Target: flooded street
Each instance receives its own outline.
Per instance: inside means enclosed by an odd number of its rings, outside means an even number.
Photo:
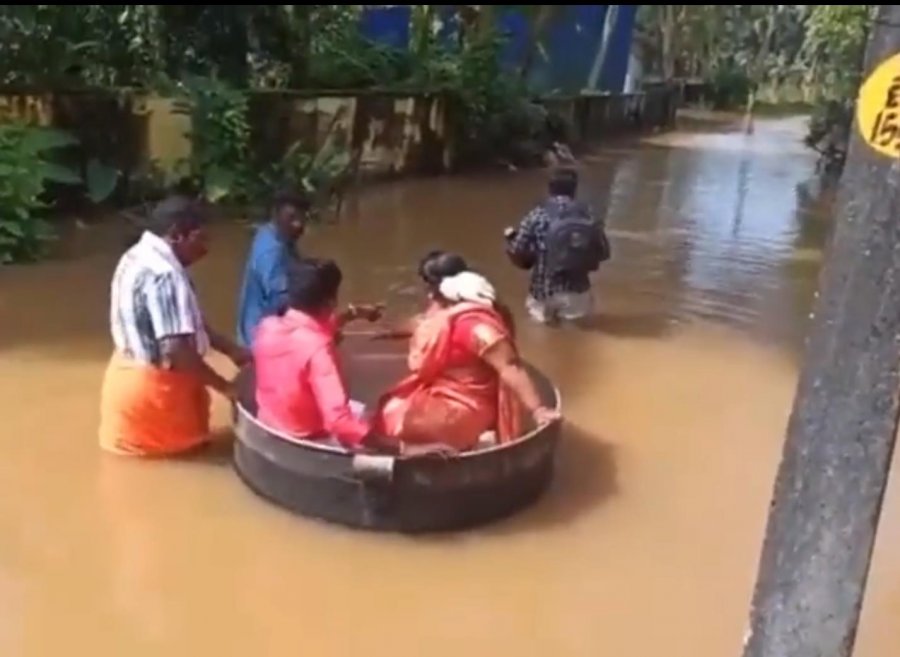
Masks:
[[[619,657],[721,657],[739,654],[764,524],[828,226],[828,202],[803,192],[815,161],[801,146],[802,119],[762,121],[750,137],[722,128],[686,131],[603,149],[583,163],[582,195],[606,213],[615,256],[598,277],[599,317],[585,330],[521,325],[522,350],[559,384],[568,422],[555,485],[538,506],[497,525],[463,534],[414,539],[354,532],[294,517],[254,497],[233,475],[225,449],[211,458],[173,462],[130,462],[101,455],[96,438],[100,379],[109,353],[107,290],[122,231],[110,225],[79,230],[66,245],[64,257],[38,266],[0,270],[0,393],[6,399],[0,454],[0,654],[11,657],[54,657],[77,649],[101,656],[185,655],[442,656],[594,657],[601,652]],[[335,257],[345,270],[347,300],[385,299],[401,315],[416,303],[415,263],[429,247],[458,249],[494,280],[504,297],[520,310],[527,279],[503,259],[501,233],[542,196],[544,172],[409,181],[375,187],[348,202],[341,224],[318,227],[302,242],[303,251]],[[900,495],[889,493],[860,641],[859,657],[890,657],[900,636],[893,618],[900,608]],[[212,254],[195,273],[200,295],[213,324],[231,332],[250,226],[230,224],[215,228]],[[229,413],[219,399],[213,417],[225,438]]]

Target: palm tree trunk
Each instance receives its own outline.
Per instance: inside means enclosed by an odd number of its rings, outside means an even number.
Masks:
[[[526,80],[530,74],[534,64],[542,36],[552,10],[555,5],[539,5],[533,20],[528,25],[528,33],[524,50],[523,59],[519,71],[519,75],[522,80]]]
[[[662,9],[661,26],[661,46],[662,71],[664,79],[668,82],[674,79],[676,64],[675,60],[677,56],[676,35],[677,25],[674,5],[661,5]]]
[[[745,132],[750,135],[753,131],[753,113],[757,99],[758,90],[760,85],[764,67],[771,49],[777,23],[777,15],[781,6],[768,6],[768,13],[765,30],[762,37],[761,46],[751,66],[751,89],[748,97],[744,122]]]
[[[597,89],[607,57],[611,41],[617,25],[619,9],[619,5],[608,5],[603,28],[601,40],[586,85],[586,89],[591,90]]]
[[[755,107],[757,95],[757,89],[755,84],[753,84],[748,94],[743,123],[743,127],[745,134],[752,134],[754,131],[754,120],[753,115]]]

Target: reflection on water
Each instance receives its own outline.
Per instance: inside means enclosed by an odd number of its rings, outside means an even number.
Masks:
[[[814,287],[827,221],[821,205],[798,197],[810,180],[810,157],[796,138],[803,124],[795,120],[761,126],[758,134],[678,134],[654,140],[654,147],[629,155],[613,174],[609,218],[613,233],[620,238],[617,266],[610,271],[617,292],[625,291],[630,299],[646,297],[649,304],[661,311],[661,303],[670,322],[704,318],[723,322],[769,339],[797,341],[802,337],[808,305]]]
[[[554,487],[537,507],[510,520],[467,534],[417,539],[356,533],[291,517],[249,495],[222,458],[137,464],[102,457],[95,446],[99,382],[109,347],[106,324],[107,287],[122,231],[111,225],[74,231],[57,262],[0,272],[0,393],[8,401],[0,445],[0,655],[54,657],[79,646],[99,655],[390,655],[591,655],[710,657],[738,653],[771,486],[796,375],[796,363],[828,224],[828,203],[805,188],[813,160],[799,147],[800,121],[761,123],[752,137],[725,131],[680,133],[605,149],[585,162],[583,194],[606,214],[615,253],[597,280],[601,314],[584,329],[550,330],[521,322],[522,348],[560,384],[569,423]],[[341,224],[317,228],[302,245],[309,252],[334,255],[346,269],[348,298],[386,298],[400,316],[416,305],[415,260],[436,245],[462,251],[518,306],[526,281],[502,259],[500,233],[541,197],[542,172],[406,182],[375,188],[349,203]],[[237,284],[250,233],[246,224],[217,227],[213,254],[197,271],[198,287],[211,320],[232,327]],[[900,563],[888,553],[900,540],[900,517],[891,497],[862,648],[864,656],[885,657],[898,637],[887,611],[900,607]],[[213,419],[225,431],[228,410],[217,401]]]

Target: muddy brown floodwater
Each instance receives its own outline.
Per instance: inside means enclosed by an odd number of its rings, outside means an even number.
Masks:
[[[0,655],[54,657],[77,650],[105,656],[214,655],[406,656],[719,657],[739,654],[767,509],[828,224],[828,203],[806,186],[814,163],[800,145],[802,120],[761,121],[750,138],[718,125],[606,148],[584,162],[583,194],[607,213],[615,257],[597,278],[601,315],[586,330],[522,327],[522,349],[561,385],[568,423],[555,485],[537,507],[496,525],[462,534],[417,539],[358,533],[290,516],[252,496],[231,472],[226,455],[194,461],[139,463],[103,457],[96,446],[98,391],[108,347],[107,289],[121,231],[108,225],[72,231],[58,260],[0,272],[0,398],[4,399],[0,451]],[[402,311],[414,302],[413,261],[431,246],[459,249],[494,279],[504,295],[518,305],[526,283],[501,257],[500,233],[541,196],[542,173],[527,173],[414,181],[372,188],[350,204],[340,225],[317,228],[303,243],[305,251],[337,257],[346,270],[348,299],[384,298]],[[900,508],[896,492],[889,494],[858,651],[860,657],[891,657],[900,638],[894,616],[900,609]],[[196,273],[200,293],[213,323],[232,328],[238,280],[250,233],[248,226],[231,224],[215,229],[213,253]],[[215,407],[215,422],[227,436],[227,408]]]

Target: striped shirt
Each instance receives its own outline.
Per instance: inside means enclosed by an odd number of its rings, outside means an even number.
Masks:
[[[193,285],[183,265],[179,262],[168,243],[152,233],[145,232],[139,241],[121,257],[112,279],[110,317],[112,338],[117,351],[128,358],[147,364],[160,365],[163,361],[160,343],[164,338],[178,336],[191,336],[199,354],[204,355],[209,349],[209,339]]]

